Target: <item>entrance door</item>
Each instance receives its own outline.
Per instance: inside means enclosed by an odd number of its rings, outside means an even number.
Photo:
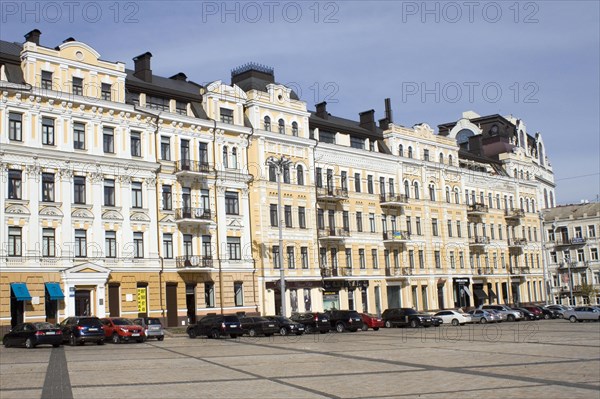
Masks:
[[[24,322],[24,301],[17,299],[11,289],[11,328],[15,327],[16,325]]]
[[[170,327],[174,327],[178,325],[177,297],[177,284],[167,284],[166,289],[166,297],[167,319],[167,325]]]
[[[92,314],[91,309],[91,290],[86,290],[79,289],[75,291],[75,316],[89,316]]]
[[[282,309],[281,292],[279,289],[275,289],[273,290],[274,294],[274,299],[275,313],[278,315],[282,315]]]
[[[438,309],[441,310],[445,308],[444,299],[443,285],[438,285],[437,287],[438,305]]]
[[[374,289],[375,301],[376,313],[378,317],[381,316],[382,311],[381,306],[381,297],[380,288],[379,286],[375,286]]]
[[[388,286],[387,289],[388,304],[388,308],[400,308],[401,306],[401,298],[400,300],[401,287],[399,286]]]
[[[186,298],[187,318],[188,324],[196,324],[196,283],[187,283],[186,286]]]
[[[120,302],[119,285],[115,284],[111,284],[113,285],[109,285],[108,289],[109,311],[110,317],[120,317]]]

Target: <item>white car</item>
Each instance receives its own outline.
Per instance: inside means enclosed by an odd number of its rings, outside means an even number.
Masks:
[[[442,319],[444,324],[450,324],[454,326],[463,325],[471,322],[471,317],[469,314],[463,313],[453,310],[444,310],[436,313],[434,316]]]
[[[593,306],[580,306],[573,309],[569,310],[564,313],[564,319],[568,319],[569,321],[573,323],[578,321],[581,322],[584,320],[589,320],[600,321],[600,309]]]

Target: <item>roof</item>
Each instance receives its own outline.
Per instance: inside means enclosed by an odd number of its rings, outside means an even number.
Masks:
[[[23,48],[22,44],[14,42],[11,42],[0,40],[0,55],[4,56],[6,55],[10,56],[15,57],[19,60],[20,60],[20,54]]]
[[[22,50],[22,44],[13,42],[9,42],[0,40],[0,65],[4,65],[8,81],[12,83],[23,84],[25,83],[21,67],[20,54]]]
[[[152,75],[152,82],[147,82],[134,76],[134,71],[126,68],[126,86],[137,88],[150,94],[169,94],[177,97],[181,97],[191,101],[201,101],[201,97],[200,90],[202,86],[193,82],[167,78],[162,76]]]
[[[586,217],[596,217],[600,218],[600,202],[593,202],[591,203],[587,203],[557,206],[557,207],[544,210],[544,219],[547,221],[551,221],[557,219],[561,220],[564,219],[580,219]]]

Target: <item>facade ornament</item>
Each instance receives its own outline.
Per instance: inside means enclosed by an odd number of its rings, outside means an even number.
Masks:
[[[38,178],[41,174],[41,168],[37,163],[33,165],[26,165],[26,174],[29,176],[27,177]]]
[[[120,175],[118,176],[117,177],[117,181],[122,185],[127,185],[131,184],[132,180],[131,176],[129,175]]]
[[[73,170],[69,168],[67,167],[59,169],[58,173],[61,181],[67,181],[71,180],[74,174]]]
[[[155,188],[157,183],[157,179],[155,174],[153,174],[153,175],[144,179],[144,184],[145,184],[147,188]]]
[[[98,183],[102,183],[104,179],[104,175],[99,170],[94,172],[89,172],[88,175],[89,179],[92,184]]]

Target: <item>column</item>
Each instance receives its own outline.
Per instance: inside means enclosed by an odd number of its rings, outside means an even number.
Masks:
[[[23,231],[22,242],[22,256],[30,256],[37,257],[41,256],[41,231],[39,217],[39,207],[41,188],[41,168],[35,155],[34,158],[34,164],[25,166],[26,183],[22,185],[24,189],[22,193],[22,198],[29,201],[29,206],[30,216],[26,231]]]
[[[150,177],[144,179],[144,183],[146,190],[146,195],[144,199],[145,203],[145,207],[148,211],[148,215],[150,219],[150,225],[147,234],[147,238],[146,238],[149,250],[149,259],[158,259],[159,255],[159,241],[157,227],[157,213],[156,211],[158,206],[156,193],[157,187],[157,181],[155,173]]]

